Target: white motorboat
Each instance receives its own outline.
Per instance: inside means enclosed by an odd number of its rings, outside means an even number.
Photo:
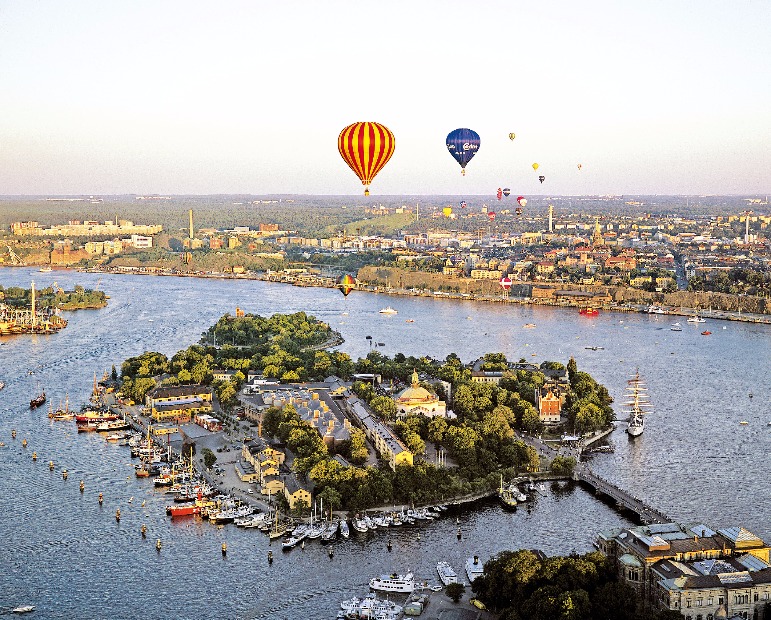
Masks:
[[[521,503],[527,501],[527,495],[520,491],[518,489],[516,493],[516,498],[517,502]]]
[[[410,593],[415,590],[414,574],[410,571],[403,575],[394,573],[372,578],[369,583],[371,589],[375,590],[391,592],[399,592]]]
[[[482,576],[484,571],[482,562],[479,559],[479,557],[475,555],[475,556],[468,558],[465,565],[466,573],[470,583],[473,584],[474,580],[478,577]]]
[[[707,321],[706,320],[698,315],[690,316],[687,320],[688,323],[704,323]]]
[[[457,574],[451,566],[447,562],[441,561],[437,563],[437,571],[440,579],[445,586],[457,582]]]
[[[398,313],[398,311],[394,309],[390,306],[387,306],[387,307],[380,310],[379,313],[383,314],[394,315]]]
[[[364,533],[368,531],[369,527],[365,518],[353,518],[351,524],[354,530],[360,533]]]
[[[347,520],[344,519],[340,521],[339,530],[340,534],[344,539],[348,539],[350,535],[350,530],[348,525]]]
[[[24,606],[20,606],[13,609],[12,608],[12,613],[21,614],[33,612],[35,610],[35,606],[31,605],[26,605]]]

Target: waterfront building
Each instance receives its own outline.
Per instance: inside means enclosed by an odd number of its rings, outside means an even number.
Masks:
[[[284,480],[284,487],[283,491],[289,505],[289,507],[292,511],[300,502],[307,508],[312,505],[312,496],[310,491],[302,486],[293,476],[287,476]]]
[[[415,414],[422,415],[429,417],[447,417],[446,403],[420,385],[417,371],[414,371],[411,378],[411,385],[398,393],[394,399],[397,407],[397,416],[402,417]]]
[[[188,386],[180,386],[160,387],[150,391],[146,396],[145,402],[152,418],[155,422],[166,421],[174,421],[178,423],[187,423],[195,416],[211,413],[212,409],[212,388],[200,385],[190,385]]]
[[[540,421],[546,424],[559,424],[562,403],[560,397],[552,390],[545,387],[535,389],[535,394],[536,406]]]
[[[148,408],[167,403],[194,399],[207,401],[211,403],[213,395],[213,388],[203,385],[196,384],[192,385],[186,385],[158,387],[150,391],[146,396],[145,403]]]
[[[596,545],[615,564],[620,580],[630,586],[651,606],[665,609],[678,610],[686,620],[716,620],[720,617],[737,617],[765,620],[771,619],[771,566],[768,561],[771,547],[758,537],[741,526],[714,530],[703,524],[688,525],[675,523],[667,523],[610,530],[599,534]]]

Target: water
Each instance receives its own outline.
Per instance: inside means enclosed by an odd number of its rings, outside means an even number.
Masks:
[[[6,383],[0,399],[0,492],[5,508],[0,513],[0,612],[18,604],[36,604],[39,617],[95,618],[332,618],[342,599],[365,593],[370,576],[413,569],[419,577],[436,583],[435,563],[446,559],[462,574],[465,558],[476,553],[484,560],[505,549],[538,548],[551,554],[589,551],[597,531],[631,522],[582,489],[565,483],[549,487],[530,512],[505,513],[493,502],[479,504],[429,524],[387,532],[379,531],[336,543],[332,560],[317,542],[284,554],[261,533],[188,521],[172,523],[163,513],[167,500],[147,482],[135,479],[127,450],[92,435],[77,435],[72,424],[49,422],[44,409],[29,411],[28,400],[43,386],[55,405],[67,392],[74,407],[88,399],[94,375],[149,349],[170,355],[192,343],[225,312],[235,313],[235,307],[261,315],[304,310],[333,325],[347,340],[340,348],[355,358],[367,354],[373,341],[384,354],[430,355],[441,360],[453,351],[467,362],[486,352],[501,351],[510,359],[567,361],[570,354],[620,400],[627,376],[639,367],[649,386],[654,413],[647,418],[645,434],[632,443],[620,429],[611,436],[616,452],[592,456],[592,467],[679,521],[705,521],[716,527],[743,525],[767,540],[771,539],[771,484],[768,477],[771,326],[708,321],[712,336],[700,336],[703,326],[683,324],[683,332],[670,332],[668,317],[604,313],[595,318],[579,317],[576,310],[372,295],[356,291],[344,299],[338,291],[255,282],[53,272],[45,275],[27,268],[0,270],[0,283],[27,287],[33,278],[40,289],[55,281],[67,290],[77,284],[106,291],[111,300],[107,309],[68,313],[69,327],[55,335],[0,339],[0,379]],[[377,312],[388,304],[400,312],[390,318]],[[455,516],[459,519],[464,539],[456,539]],[[221,542],[228,542],[227,558],[221,556]],[[148,526],[147,540],[139,534],[143,522]],[[268,566],[267,550],[273,549],[275,561]],[[79,479],[85,479],[85,493],[78,492]],[[393,538],[393,551],[386,551],[387,537]],[[155,539],[162,539],[161,553],[155,551]],[[68,481],[62,480],[61,468],[69,469]],[[10,428],[18,429],[17,441],[11,439]]]

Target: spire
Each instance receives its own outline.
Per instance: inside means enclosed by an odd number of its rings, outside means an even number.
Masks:
[[[416,389],[419,385],[419,378],[416,369],[414,369],[411,380],[411,386]]]

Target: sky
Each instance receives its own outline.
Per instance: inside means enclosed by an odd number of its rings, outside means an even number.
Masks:
[[[364,188],[337,152],[337,134],[352,121],[377,121],[396,134],[395,154],[371,185],[372,195],[424,194],[493,195],[498,187],[510,187],[515,194],[734,194],[750,196],[771,194],[771,8],[769,0],[522,1],[518,0],[259,0],[218,2],[191,0],[0,0],[0,195],[201,194],[360,194]],[[446,134],[462,126],[478,132],[482,145],[464,175],[446,149]]]

